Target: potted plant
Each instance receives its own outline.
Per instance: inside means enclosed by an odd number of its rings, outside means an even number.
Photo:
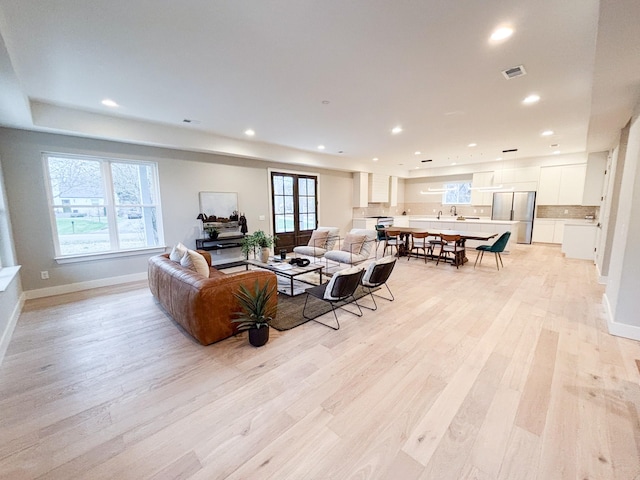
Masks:
[[[253,291],[249,289],[244,285],[240,285],[238,292],[234,293],[240,304],[241,311],[235,314],[239,317],[231,321],[238,323],[238,331],[248,331],[249,340],[250,344],[256,347],[262,346],[267,343],[269,336],[269,325],[275,316],[277,307],[276,304],[269,305],[270,298],[277,292],[276,287],[265,284],[261,288],[256,280]]]
[[[253,252],[256,256],[256,251],[260,248],[260,261],[264,263],[268,262],[271,247],[273,246],[276,238],[273,236],[265,234],[262,230],[258,230],[250,235],[246,235],[243,239],[241,248],[243,254],[247,259],[249,252]]]
[[[206,226],[204,229],[208,236],[210,240],[215,240],[217,239],[219,234],[219,230],[214,226]]]

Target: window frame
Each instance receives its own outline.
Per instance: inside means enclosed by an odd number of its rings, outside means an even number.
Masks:
[[[162,252],[166,249],[162,219],[161,198],[159,182],[159,170],[157,162],[145,160],[136,160],[121,158],[54,152],[42,152],[42,159],[49,216],[55,255],[54,259],[59,263],[68,263],[73,262],[133,255],[141,253]],[[93,161],[99,163],[104,199],[104,204],[98,206],[106,210],[106,216],[110,249],[98,252],[62,254],[55,209],[60,208],[97,208],[90,200],[84,204],[65,205],[61,203],[54,203],[54,198],[49,166],[49,158]],[[128,164],[149,166],[153,169],[153,186],[157,195],[155,203],[143,204],[117,204],[111,166],[113,164]],[[120,248],[120,243],[117,220],[118,208],[151,207],[156,209],[157,245],[132,248]]]
[[[472,181],[456,181],[450,182],[443,184],[444,191],[442,195],[442,205],[471,205],[471,193]],[[453,185],[457,186],[455,188],[458,194],[456,199],[459,200],[460,192],[459,186],[464,185],[468,185],[469,193],[469,202],[459,202],[461,201],[451,202],[447,201],[447,194]]]

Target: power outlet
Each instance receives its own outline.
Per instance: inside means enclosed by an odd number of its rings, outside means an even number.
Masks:
[[[265,215],[260,215],[259,218],[260,221],[264,221],[265,219]]]
[[[568,214],[569,212],[568,208],[567,210],[566,208],[564,211],[564,214]]]
[[[480,213],[484,213],[484,209],[482,209],[481,208]]]
[[[49,272],[47,271],[41,271],[41,279],[44,280],[48,280],[49,278]]]

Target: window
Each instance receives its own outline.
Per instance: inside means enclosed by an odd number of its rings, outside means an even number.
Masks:
[[[459,182],[457,183],[449,183],[444,185],[445,192],[443,194],[442,204],[471,204],[471,182]]]
[[[45,168],[48,179],[49,202],[56,253],[58,257],[107,253],[162,246],[163,241],[160,223],[160,205],[157,175],[157,164],[152,162],[139,162],[54,154],[44,154]]]

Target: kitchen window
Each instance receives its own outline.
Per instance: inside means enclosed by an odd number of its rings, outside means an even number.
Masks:
[[[448,183],[443,185],[444,190],[442,204],[457,205],[471,205],[471,182],[457,182],[455,183]]]
[[[55,247],[56,257],[67,258],[123,252],[159,247],[163,245],[157,166],[155,162],[142,162],[60,154],[44,154],[48,192],[49,208]]]

